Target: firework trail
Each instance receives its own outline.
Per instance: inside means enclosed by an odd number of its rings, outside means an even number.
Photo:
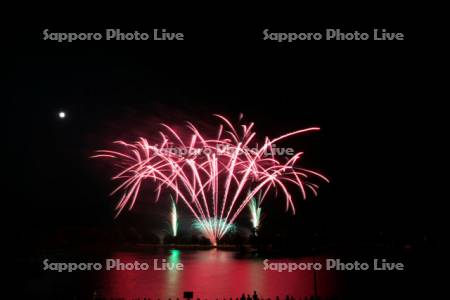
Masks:
[[[273,139],[266,137],[260,147],[255,140],[256,133],[252,131],[254,123],[235,126],[224,116],[215,115],[219,120],[218,132],[212,136],[205,135],[191,123],[187,122],[185,133],[178,133],[170,126],[162,124],[163,128],[159,133],[159,143],[151,143],[144,137],[131,144],[124,141],[114,142],[124,149],[122,151],[108,150],[100,150],[92,157],[102,157],[114,160],[121,171],[112,178],[121,182],[112,194],[121,192],[121,197],[116,207],[118,216],[126,206],[131,211],[136,201],[143,182],[148,181],[155,183],[156,202],[163,191],[173,191],[176,202],[182,201],[194,216],[202,230],[213,245],[229,230],[238,216],[257,193],[261,193],[261,203],[270,192],[284,196],[287,210],[291,209],[295,214],[295,208],[289,186],[297,187],[303,198],[307,198],[307,190],[317,195],[318,185],[311,181],[315,179],[329,180],[320,173],[298,166],[303,152],[298,152],[289,157],[278,155],[275,143],[292,136],[319,130],[316,126],[287,133]]]
[[[261,216],[262,218],[261,211],[260,203],[261,201],[261,192],[260,192],[257,200],[254,196],[252,199],[249,203],[249,206],[251,221],[255,235],[257,235],[257,232],[260,227],[261,223]]]
[[[172,200],[172,203],[170,215],[170,221],[173,238],[177,236],[178,224],[178,220],[177,209],[175,201]]]

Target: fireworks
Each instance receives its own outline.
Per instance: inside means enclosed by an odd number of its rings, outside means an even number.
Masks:
[[[145,181],[153,182],[155,189],[155,199],[159,199],[160,194],[166,191],[174,193],[175,202],[182,201],[193,215],[206,237],[214,244],[228,232],[238,216],[256,194],[260,193],[259,206],[269,193],[276,196],[281,194],[285,200],[287,210],[291,209],[295,214],[295,208],[290,186],[297,188],[305,199],[308,190],[317,195],[318,185],[310,180],[319,179],[328,182],[328,179],[319,173],[298,165],[303,153],[279,148],[274,144],[294,135],[320,130],[316,127],[293,131],[273,139],[265,138],[259,145],[256,139],[256,134],[253,130],[254,123],[235,126],[226,118],[220,115],[214,115],[220,120],[217,132],[212,135],[203,134],[198,128],[188,121],[185,132],[178,132],[170,126],[162,124],[163,128],[159,133],[159,143],[150,143],[148,139],[142,137],[132,144],[122,141],[114,142],[124,150],[99,150],[95,156],[113,159],[121,171],[112,178],[121,182],[112,194],[121,192],[121,197],[116,207],[118,216],[126,206],[131,211],[137,199],[142,185]]]
[[[172,199],[172,203],[170,215],[170,223],[173,237],[175,237],[177,236],[178,224],[178,218],[176,204]]]
[[[221,219],[213,218],[209,218],[211,219],[199,220],[195,220],[193,224],[193,227],[201,232],[205,236],[209,238],[209,232],[206,230],[209,228],[223,227],[226,233],[227,232],[233,232],[236,230],[236,226],[234,224],[226,223],[225,220]],[[217,240],[210,240],[213,246],[217,246]]]
[[[251,217],[251,222],[256,236],[257,232],[260,226],[261,220],[261,209],[260,205],[261,197],[261,193],[259,193],[258,201],[254,196],[252,199],[249,204],[250,215]]]

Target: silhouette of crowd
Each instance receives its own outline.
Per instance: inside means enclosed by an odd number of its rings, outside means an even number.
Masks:
[[[252,295],[243,293],[240,297],[235,297],[237,298],[230,297],[229,299],[225,298],[222,299],[225,300],[321,300],[321,298],[313,296],[309,296],[295,298],[295,297],[288,295],[287,295],[283,298],[279,298],[281,297],[277,296],[274,298],[267,297],[267,298],[260,296],[254,291]],[[95,300],[124,300],[124,298],[112,298],[96,297]],[[142,298],[133,298],[133,300],[151,300],[153,299],[151,298],[146,297]],[[196,299],[181,299],[184,300],[208,300],[207,298],[203,299],[197,297]],[[219,298],[214,298],[216,299],[211,299],[214,300],[223,300]],[[155,298],[153,300],[162,300],[159,298]],[[172,300],[172,298],[168,298],[168,300]],[[176,300],[180,300],[180,298],[176,298]]]

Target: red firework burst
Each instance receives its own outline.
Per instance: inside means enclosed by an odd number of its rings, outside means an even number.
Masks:
[[[292,209],[295,214],[295,207],[288,185],[293,185],[299,190],[303,198],[306,198],[308,190],[317,195],[318,185],[310,180],[317,178],[328,182],[328,179],[319,173],[298,165],[303,152],[291,152],[290,157],[286,155],[280,156],[276,150],[275,143],[292,136],[320,129],[316,127],[293,131],[273,139],[266,138],[259,148],[255,140],[254,123],[246,124],[236,127],[224,116],[216,115],[220,122],[217,133],[213,137],[202,134],[193,124],[188,122],[186,126],[189,138],[184,140],[172,127],[162,124],[163,128],[159,133],[160,143],[151,145],[145,137],[131,144],[123,141],[114,142],[123,147],[123,151],[107,150],[100,150],[92,157],[102,157],[116,160],[121,170],[113,179],[122,181],[112,193],[121,192],[122,196],[117,206],[117,217],[126,206],[131,210],[138,196],[143,182],[148,180],[154,182],[157,201],[163,190],[170,190],[175,196],[177,202],[181,199],[197,220],[203,232],[214,245],[228,230],[245,207],[257,193],[261,193],[261,202],[270,191],[281,193],[286,201],[286,210]]]

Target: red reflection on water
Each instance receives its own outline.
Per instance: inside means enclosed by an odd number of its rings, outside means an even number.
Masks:
[[[138,253],[117,253],[111,258],[117,258],[124,262],[146,262],[150,265],[150,269],[146,271],[102,271],[101,285],[96,294],[107,297],[123,297],[127,298],[148,297],[154,299],[182,298],[183,291],[194,291],[194,298],[207,299],[226,299],[240,297],[243,293],[251,295],[255,290],[260,297],[274,299],[277,295],[284,298],[287,294],[296,298],[314,295],[314,276],[313,271],[278,272],[274,271],[265,271],[262,260],[235,258],[234,253],[215,249],[198,251],[172,250],[168,253],[159,255],[149,255]],[[335,295],[338,284],[336,274],[329,271],[319,271],[316,273],[319,296],[326,297]],[[161,271],[153,270],[153,259],[158,259],[159,264],[163,258],[169,263],[183,263],[184,271]],[[278,260],[276,262],[311,262],[311,258],[298,259]]]

